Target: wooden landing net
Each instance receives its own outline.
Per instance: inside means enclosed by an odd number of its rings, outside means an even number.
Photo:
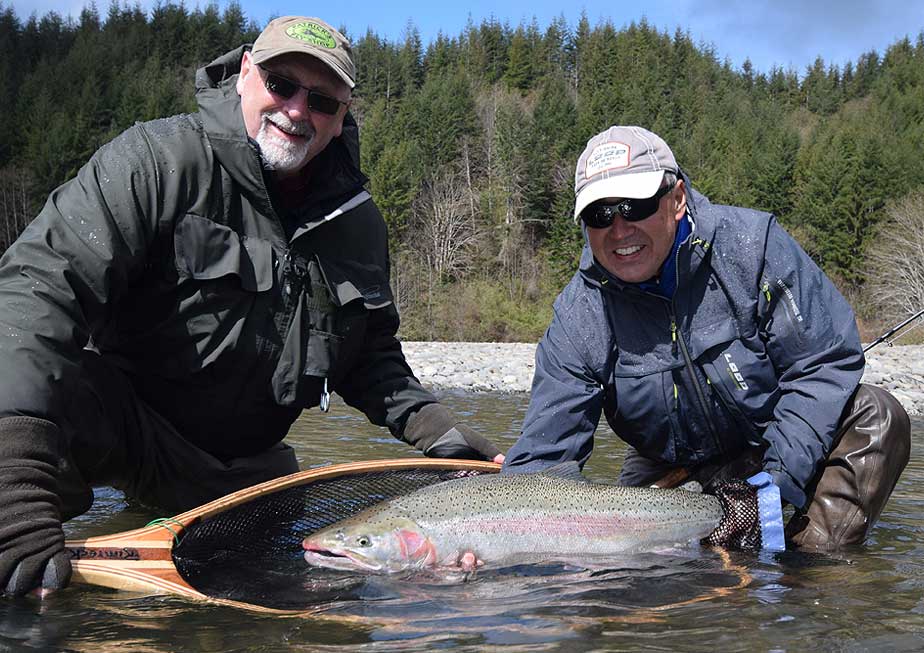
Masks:
[[[154,593],[169,593],[269,612],[304,613],[324,601],[349,592],[342,574],[309,567],[303,559],[301,541],[309,534],[383,500],[435,483],[465,476],[497,472],[501,467],[495,463],[444,459],[401,459],[357,462],[312,469],[270,481],[228,495],[193,510],[161,520],[146,527],[117,534],[70,541],[65,544],[71,552],[75,581],[118,589]]]

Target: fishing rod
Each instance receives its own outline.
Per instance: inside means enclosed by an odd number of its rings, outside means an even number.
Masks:
[[[888,346],[892,346],[893,342],[905,333],[921,325],[919,324],[913,325],[890,340],[889,339],[894,334],[916,319],[924,315],[924,309],[923,309],[892,328],[862,349],[864,354],[865,353],[882,342],[888,341]]]

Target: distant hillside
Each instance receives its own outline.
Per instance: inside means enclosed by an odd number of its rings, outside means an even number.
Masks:
[[[574,268],[581,243],[580,230],[571,223],[573,167],[587,137],[613,124],[641,124],[663,135],[697,188],[715,201],[771,210],[858,306],[873,305],[864,294],[871,273],[870,254],[883,230],[888,206],[921,188],[924,177],[924,36],[894,43],[885,53],[870,52],[841,69],[819,59],[807,71],[733,69],[682,31],[667,35],[642,22],[618,30],[608,23],[590,25],[586,18],[571,26],[563,20],[512,27],[488,19],[424,45],[413,28],[402,42],[390,42],[371,32],[352,36],[359,77],[353,111],[362,128],[362,165],[393,238],[394,282],[407,337],[461,339],[535,339],[547,323],[551,298]],[[74,23],[53,13],[23,21],[0,4],[0,91],[5,99],[0,131],[0,251],[35,214],[51,189],[71,177],[96,148],[136,121],[194,110],[193,77],[196,68],[258,34],[259,28],[233,3],[222,13],[213,5],[191,12],[182,5],[163,4],[149,14],[114,2],[104,18],[90,5]]]

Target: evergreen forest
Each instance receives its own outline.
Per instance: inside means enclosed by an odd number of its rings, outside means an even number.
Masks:
[[[576,268],[583,237],[572,221],[574,164],[589,137],[613,124],[640,124],[665,137],[696,188],[715,202],[771,210],[850,300],[872,332],[924,306],[924,31],[839,67],[819,57],[807,70],[757,70],[747,61],[737,69],[679,27],[670,34],[643,22],[591,24],[585,17],[572,26],[563,17],[547,25],[471,21],[457,34],[441,34],[426,44],[411,21],[397,41],[343,30],[352,41],[359,76],[352,110],[361,128],[361,161],[371,191],[389,226],[393,281],[405,339],[536,341],[549,323],[552,300]],[[39,210],[51,190],[71,177],[97,148],[133,123],[196,110],[193,81],[195,69],[242,43],[252,42],[262,27],[245,16],[238,4],[191,9],[165,1],[150,11],[114,1],[103,14],[91,3],[74,19],[52,13],[24,18],[0,1],[0,251],[6,248]]]

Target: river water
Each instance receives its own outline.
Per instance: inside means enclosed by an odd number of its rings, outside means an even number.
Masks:
[[[527,566],[480,572],[465,581],[370,578],[352,599],[331,604],[325,615],[313,617],[274,616],[168,596],[147,596],[77,585],[46,598],[0,599],[0,651],[389,651],[801,651],[807,648],[844,651],[924,649],[924,465],[916,455],[924,432],[924,420],[914,419],[912,460],[865,546],[835,554],[726,554],[692,548],[678,553],[640,556],[608,569],[584,570],[562,566]],[[303,468],[350,461],[416,456],[414,451],[336,400],[329,414],[304,413],[289,436]],[[514,442],[526,407],[526,395],[444,393],[441,398],[466,421],[505,448]],[[66,524],[68,539],[138,528],[159,515],[127,501],[116,490],[100,489],[92,511]],[[612,481],[624,448],[609,430],[601,427],[593,455],[584,472],[593,481]]]

